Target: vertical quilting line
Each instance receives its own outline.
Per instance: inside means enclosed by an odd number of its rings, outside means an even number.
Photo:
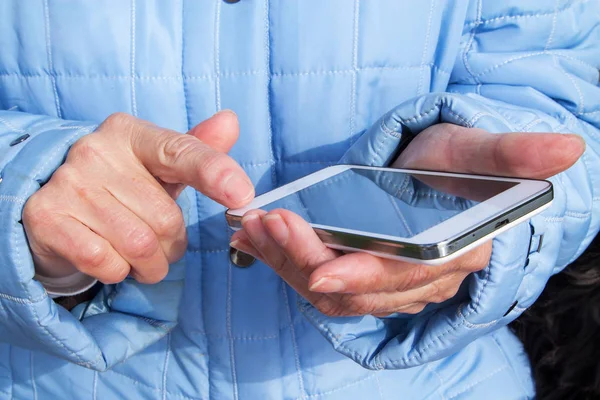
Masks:
[[[49,4],[49,0],[44,0],[45,29],[46,50],[47,54],[47,60],[49,72],[55,103],[56,110],[56,114],[58,118],[62,118],[62,114],[60,104],[57,87],[56,76],[53,64],[52,48],[51,43],[51,31],[50,27]]]
[[[171,337],[171,333],[168,333],[167,336],[166,341],[166,345],[165,358],[163,366],[162,387],[162,400],[166,400],[167,398],[167,380],[169,363],[170,353]]]
[[[130,79],[131,89],[130,87],[131,95],[131,109],[132,115],[137,116],[138,114],[137,108],[136,91],[136,46],[136,0],[131,0],[131,12],[130,23],[131,27],[130,38],[131,38],[130,45]]]
[[[350,114],[350,130],[349,134],[350,140],[350,145],[352,145],[354,134],[356,127],[356,107],[357,95],[358,61],[359,26],[359,20],[360,0],[354,0],[354,12],[353,29],[352,64],[351,87]]]
[[[98,371],[94,371],[93,383],[92,400],[97,400],[97,389],[98,375]]]
[[[554,11],[554,12],[551,29],[546,43],[544,48],[544,52],[548,51],[553,41],[556,28],[557,19],[558,11],[559,13],[560,0],[555,0]]]
[[[584,98],[583,93],[580,86],[575,79],[560,63],[557,56],[553,55],[552,57],[554,66],[563,73],[571,83],[576,91],[578,96],[579,102],[576,102],[577,110],[574,110],[575,115],[578,116],[582,115],[585,108],[585,102]]]
[[[481,83],[472,70],[468,59],[468,55],[471,50],[477,31],[479,27],[482,23],[482,14],[483,0],[478,0],[477,7],[477,14],[476,21],[472,29],[470,38],[463,52],[462,61],[463,59],[463,64],[466,70],[471,76],[475,83],[479,84]]]
[[[307,394],[305,388],[302,372],[300,361],[298,344],[296,338],[295,327],[294,327],[289,298],[287,291],[287,286],[285,282],[281,279],[281,285],[285,306],[287,311],[288,319],[290,330],[290,334],[294,353],[295,365],[299,383],[300,399],[306,399],[308,395]]]
[[[271,174],[272,186],[273,188],[277,186],[278,177],[277,176],[275,146],[276,146],[272,122],[272,117],[271,113],[273,108],[271,102],[272,101],[271,92],[272,67],[271,62],[271,48],[270,25],[270,0],[265,0],[264,5],[264,25],[265,54],[265,63],[266,79],[265,88],[267,120],[267,127],[269,135],[269,139],[271,162]]]
[[[186,120],[186,131],[190,130],[191,128],[190,112],[189,108],[187,92],[187,81],[185,78],[185,60],[186,62],[185,54],[186,48],[184,23],[185,19],[184,17],[185,15],[185,0],[181,0],[181,74],[182,88],[184,104]]]
[[[37,389],[35,380],[34,361],[34,353],[32,350],[30,353],[30,375],[32,388],[33,396],[33,400],[37,400],[38,398],[37,393]]]
[[[374,373],[375,382],[377,387],[380,400],[385,400],[385,398],[383,394],[381,383],[377,372]]]
[[[235,353],[235,345],[232,330],[232,320],[231,316],[232,312],[232,285],[233,269],[231,261],[229,259],[228,266],[227,292],[226,313],[226,323],[227,335],[229,344],[230,358],[233,388],[233,395],[236,400],[239,398],[238,388],[236,366]]]
[[[436,391],[437,391],[440,396],[440,400],[446,400],[443,389],[444,385],[444,381],[441,376],[430,364],[431,363],[426,363],[425,366],[427,369],[431,374],[436,376],[440,384],[440,385]]]
[[[430,0],[430,8],[428,17],[428,21],[425,40],[424,47],[421,60],[419,81],[417,91],[417,96],[424,94],[423,89],[423,84],[425,71],[431,71],[430,63],[426,63],[429,48],[429,44],[431,32],[432,19],[434,11],[434,7],[435,3],[434,0]]]
[[[221,75],[220,70],[220,22],[221,4],[222,0],[216,0],[216,7],[214,27],[214,63],[215,85],[215,94],[216,110],[217,112],[221,110],[220,76]]]

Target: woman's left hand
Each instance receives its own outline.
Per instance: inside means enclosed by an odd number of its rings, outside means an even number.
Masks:
[[[286,210],[275,210],[268,213],[260,210],[251,210],[242,219],[243,229],[233,234],[231,246],[265,262],[303,297],[324,314],[330,316],[344,316],[369,315],[383,316],[398,312],[412,314],[422,311],[427,304],[444,302],[453,297],[467,276],[486,267],[491,259],[491,241],[443,265],[431,266],[384,259],[365,253],[342,253],[325,246],[308,223],[296,214]],[[546,178],[566,170],[578,160],[585,148],[585,142],[576,135],[525,133],[491,134],[482,130],[441,123],[429,128],[419,134],[396,161],[392,167],[424,169],[527,178]]]

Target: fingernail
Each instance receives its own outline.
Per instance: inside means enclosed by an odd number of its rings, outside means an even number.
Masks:
[[[334,293],[341,292],[345,290],[346,286],[345,282],[336,278],[321,278],[308,288],[310,291],[322,293]]]
[[[230,247],[231,247],[238,250],[242,251],[242,250],[239,245],[240,244],[240,240],[235,240],[229,243]]]
[[[233,110],[229,109],[222,109],[224,110],[219,110],[219,111],[215,113],[215,115],[226,114],[231,114],[235,116],[237,116],[237,115]]]
[[[254,188],[252,184],[246,178],[235,173],[233,173],[224,179],[224,188],[225,196],[237,204],[244,203],[252,198],[254,194]]]
[[[279,214],[266,214],[262,219],[263,223],[275,241],[281,246],[285,246],[287,242],[289,234],[289,230],[286,224],[282,218]]]
[[[260,217],[257,214],[253,213],[250,214],[247,214],[243,216],[241,221],[242,225],[244,225],[248,223],[248,222],[256,219]]]
[[[587,144],[585,140],[582,136],[575,134],[569,134],[566,136],[569,136],[571,138],[576,139],[585,147]]]

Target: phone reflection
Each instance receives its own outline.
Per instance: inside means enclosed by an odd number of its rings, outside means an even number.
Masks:
[[[515,182],[493,181],[479,179],[420,174],[410,174],[397,171],[385,171],[368,169],[352,168],[278,200],[261,208],[267,211],[279,208],[287,209],[296,213],[310,223],[373,233],[410,238],[514,186]]]

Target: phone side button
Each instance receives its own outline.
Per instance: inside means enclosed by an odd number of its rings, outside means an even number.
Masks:
[[[247,268],[251,266],[256,260],[253,256],[236,249],[230,246],[229,254],[232,264],[240,268]]]

